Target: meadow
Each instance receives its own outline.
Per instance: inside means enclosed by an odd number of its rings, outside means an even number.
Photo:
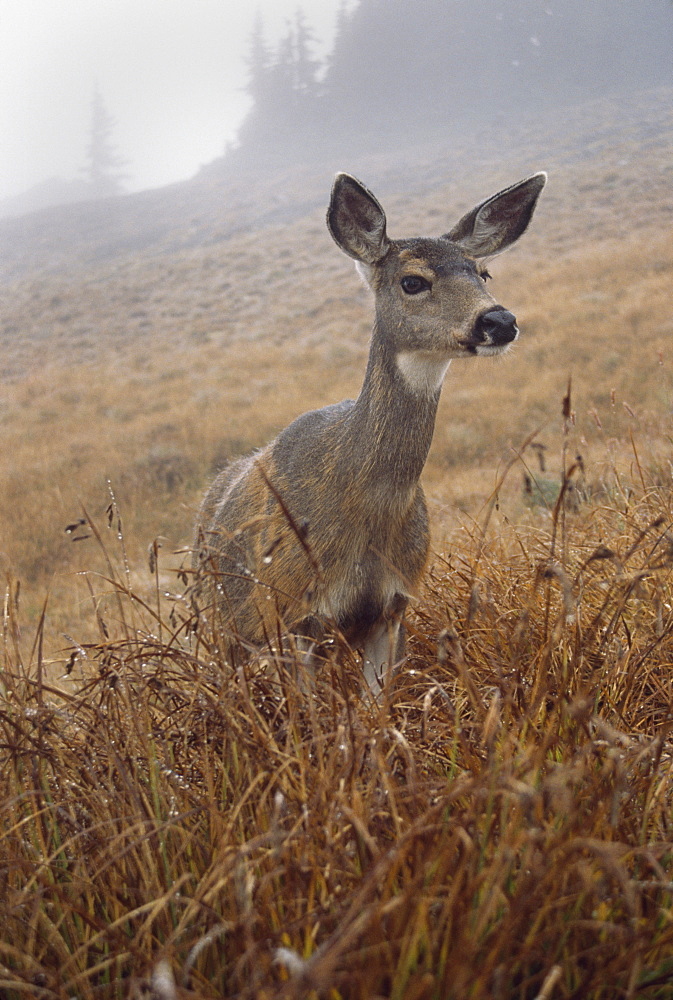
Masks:
[[[461,180],[439,152],[428,149],[413,191],[386,175],[381,182],[392,235],[443,231],[474,201],[534,169],[549,169],[550,181],[531,228],[516,249],[493,262],[491,292],[520,319],[521,338],[506,358],[454,362],[447,377],[425,482],[433,520],[433,553],[424,588],[410,610],[410,659],[379,705],[360,693],[358,659],[336,633],[325,647],[313,698],[293,678],[294,650],[289,639],[232,666],[217,635],[190,605],[189,549],[194,512],[207,481],[227,459],[263,443],[301,411],[358,393],[371,323],[370,297],[327,235],[322,207],[190,244],[24,270],[6,279],[2,317],[0,555],[5,581],[0,688],[0,901],[0,994],[9,997],[355,997],[600,1000],[673,998],[672,686],[673,652],[673,478],[671,465],[673,221],[670,102],[655,117],[609,129],[606,109],[567,145],[539,130],[498,163],[486,156]]]

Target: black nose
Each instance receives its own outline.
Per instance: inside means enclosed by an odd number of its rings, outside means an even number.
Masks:
[[[518,334],[515,315],[503,308],[496,308],[482,314],[477,320],[477,332],[483,337],[485,342],[497,345],[503,345],[512,342]]]

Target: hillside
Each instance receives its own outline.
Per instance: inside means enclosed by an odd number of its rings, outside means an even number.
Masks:
[[[22,217],[0,219],[0,281],[4,286],[32,274],[66,274],[125,261],[140,265],[149,258],[164,260],[167,255],[225,244],[241,234],[283,225],[309,215],[321,218],[332,175],[340,168],[368,178],[371,186],[393,195],[402,191],[413,194],[448,188],[467,200],[461,178],[524,172],[538,161],[564,172],[601,157],[615,172],[615,183],[635,176],[638,150],[665,153],[669,139],[671,89],[661,88],[631,95],[583,102],[555,110],[554,114],[520,115],[504,124],[498,116],[442,128],[398,150],[363,154],[356,143],[345,139],[327,156],[321,156],[319,146],[304,157],[303,165],[289,164],[271,172],[262,164],[256,169],[247,164],[242,174],[226,157],[202,169],[195,179],[157,190],[100,201],[45,209]],[[599,223],[600,205],[591,209]]]
[[[442,231],[472,203],[534,169],[548,169],[551,178],[532,228],[514,252],[493,263],[493,294],[517,313],[523,332],[516,349],[496,367],[487,359],[453,366],[447,381],[427,476],[437,521],[455,522],[456,505],[474,513],[489,494],[498,461],[539,427],[552,450],[559,440],[559,407],[569,376],[573,377],[573,399],[596,461],[605,435],[628,432],[627,405],[657,443],[671,405],[670,308],[673,113],[670,93],[658,91],[621,102],[597,101],[568,111],[563,120],[529,119],[515,131],[439,137],[398,157],[305,166],[282,177],[233,180],[214,166],[189,184],[117,201],[44,212],[0,224],[3,295],[0,417],[5,445],[1,464],[0,535],[6,559],[37,600],[43,582],[76,566],[86,546],[73,547],[62,532],[83,504],[104,510],[109,477],[122,501],[135,561],[154,535],[166,536],[171,546],[189,541],[193,508],[206,481],[226,458],[262,443],[302,410],[358,393],[372,318],[368,294],[326,232],[324,213],[334,168],[348,168],[372,187],[386,206],[392,235]]]

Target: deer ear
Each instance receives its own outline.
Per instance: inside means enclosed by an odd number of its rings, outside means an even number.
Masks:
[[[335,178],[332,190],[330,203],[327,214],[327,224],[332,237],[340,248],[351,257],[365,264],[373,264],[380,260],[388,251],[390,244],[386,234],[386,217],[381,205],[368,189],[355,178],[345,173],[338,173]]]
[[[525,231],[532,217],[539,196],[547,180],[546,172],[539,172],[509,187],[487,199],[465,215],[444,238],[456,243],[469,255],[478,258],[500,253],[515,242]]]

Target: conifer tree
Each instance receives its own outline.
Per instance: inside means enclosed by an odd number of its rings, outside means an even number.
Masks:
[[[287,21],[285,31],[274,52],[266,44],[261,14],[257,13],[250,39],[247,61],[249,76],[247,90],[254,103],[239,133],[240,148],[255,145],[259,149],[280,149],[297,141],[297,135],[305,130],[312,117],[318,92],[317,78],[319,63],[312,55],[314,37],[303,10],[298,8],[293,19]]]
[[[268,100],[271,82],[270,77],[273,60],[271,51],[265,39],[264,26],[261,13],[258,7],[249,41],[249,52],[246,60],[248,69],[248,80],[246,88],[255,105],[263,105]]]
[[[116,123],[109,111],[97,86],[92,100],[89,140],[87,147],[87,164],[85,170],[94,197],[105,197],[120,194],[122,190],[122,181],[126,175],[120,171],[125,161],[117,154],[112,139],[112,134]]]
[[[317,78],[319,63],[312,55],[311,50],[315,42],[315,37],[302,8],[297,8],[295,13],[293,39],[294,45],[294,89],[301,98],[312,98],[316,96]]]

